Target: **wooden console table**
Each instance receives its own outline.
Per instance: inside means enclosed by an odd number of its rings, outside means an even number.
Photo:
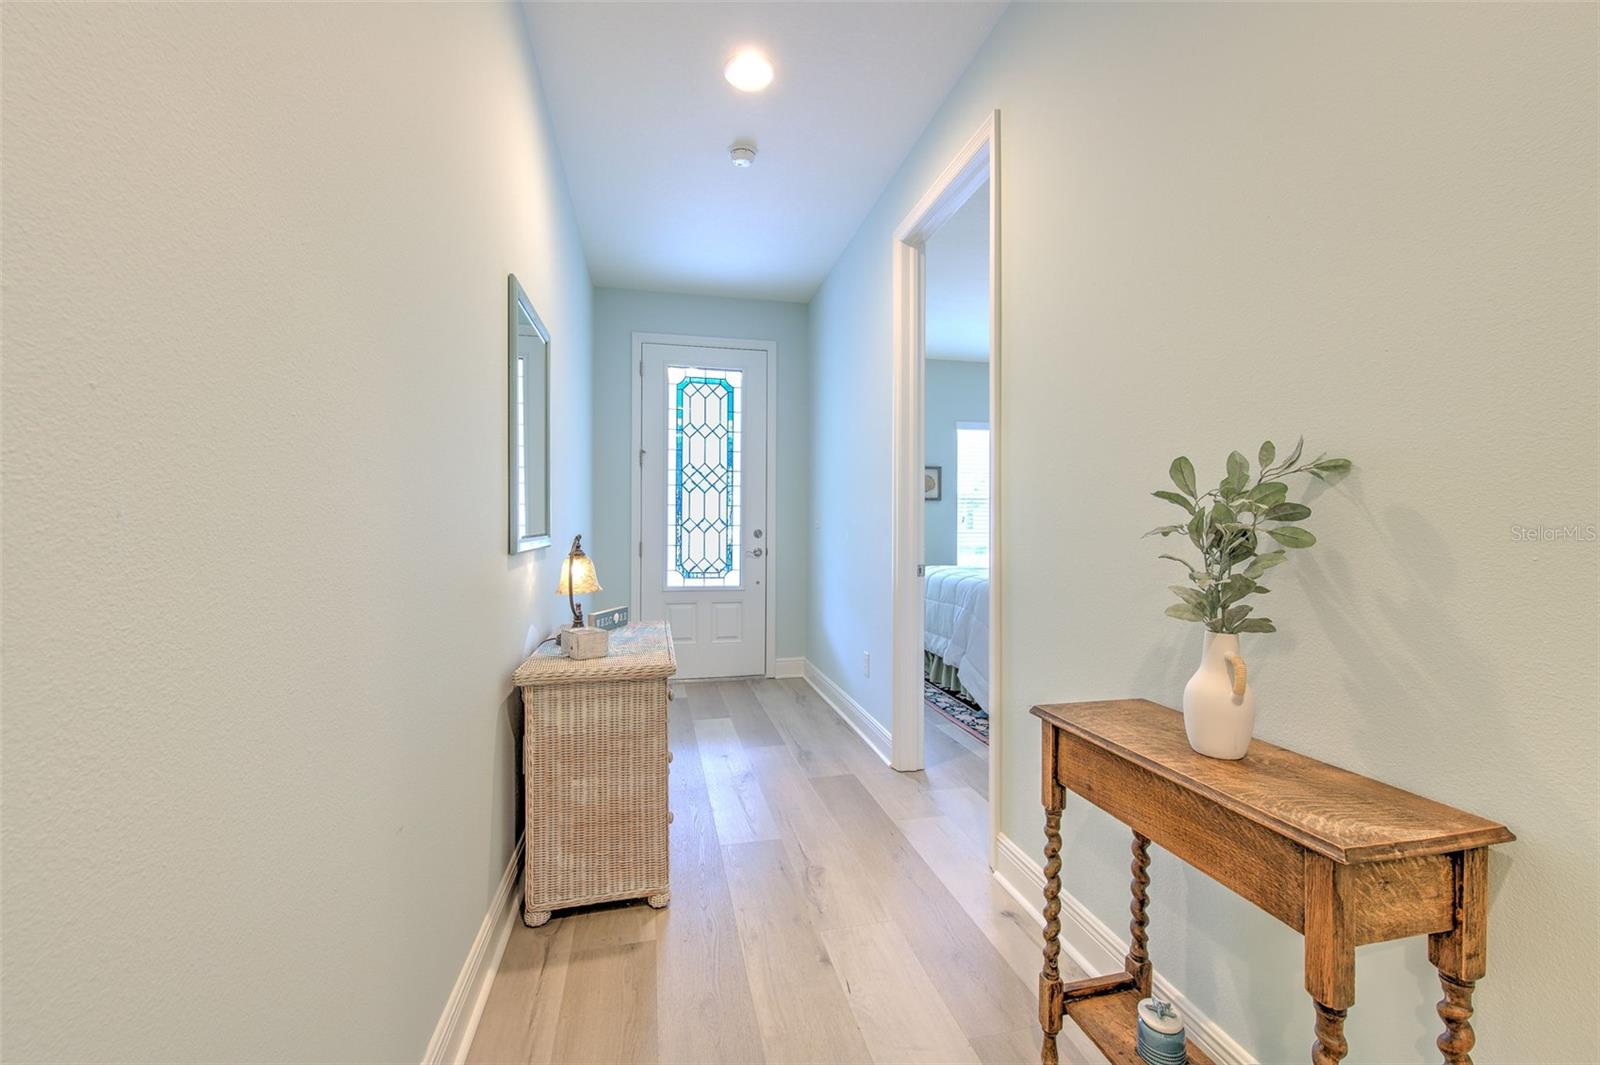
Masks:
[[[1054,1063],[1063,1015],[1071,1016],[1113,1063],[1135,1063],[1136,1002],[1151,992],[1147,920],[1149,845],[1156,843],[1305,936],[1305,985],[1315,1004],[1314,1065],[1336,1065],[1348,1050],[1342,1027],[1354,995],[1354,950],[1359,945],[1426,934],[1445,994],[1437,1009],[1446,1029],[1436,1043],[1449,1065],[1471,1065],[1471,991],[1485,971],[1487,846],[1515,839],[1507,827],[1258,740],[1240,761],[1215,760],[1191,751],[1179,712],[1142,699],[1035,706],[1043,727],[1043,797],[1046,832],[1044,964],[1039,983],[1043,1063]],[[1133,833],[1131,944],[1122,973],[1063,983],[1060,976],[1061,817],[1068,789],[1129,826]],[[1190,1043],[1189,1061],[1205,1065],[1210,1061]]]

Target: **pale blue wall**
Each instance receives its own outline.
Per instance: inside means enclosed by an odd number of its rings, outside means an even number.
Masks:
[[[3,972],[4,1058],[19,1061],[419,1061],[504,875],[521,829],[521,711],[511,672],[562,619],[560,547],[507,555],[507,274],[515,272],[552,333],[551,526],[557,545],[591,523],[591,281],[552,128],[515,5],[129,5],[38,5],[4,11],[4,521]]]
[[[776,567],[778,657],[804,657],[806,646],[809,486],[808,378],[809,348],[807,309],[804,304],[595,288],[593,300],[594,526],[589,542],[606,591],[592,598],[596,606],[624,605],[629,599],[631,520],[632,401],[636,381],[632,367],[632,333],[641,332],[777,342],[777,446],[776,525],[769,530],[768,544]]]
[[[1298,434],[1356,460],[1355,477],[1313,497],[1318,548],[1274,572],[1271,612],[1282,632],[1247,639],[1261,737],[1509,823],[1520,839],[1492,856],[1489,971],[1477,994],[1483,1060],[1592,1060],[1593,1036],[1568,1013],[1597,987],[1597,729],[1600,551],[1583,542],[1518,543],[1517,526],[1594,521],[1596,440],[1597,10],[1591,5],[1253,5],[1012,4],[814,297],[812,659],[873,715],[889,721],[891,233],[992,108],[1001,110],[1000,548],[997,607],[1002,828],[1039,856],[1039,731],[1026,712],[1030,703],[1129,695],[1175,703],[1199,653],[1199,632],[1162,616],[1173,572],[1142,533],[1169,516],[1153,498],[1172,457],[1187,450],[1213,479],[1227,451]],[[1312,1028],[1298,936],[1162,852],[1156,854],[1151,904],[1155,965],[1263,1061],[1303,1060]],[[1351,1060],[1435,1060],[1437,983],[1420,940],[1360,950]],[[1112,928],[1126,929],[1127,831],[1073,798],[1067,808],[1068,888]],[[860,651],[873,652],[873,676],[861,676]]]
[[[941,501],[924,503],[925,528],[924,559],[928,564],[954,564],[956,557],[956,517],[955,496],[957,484],[956,447],[957,424],[961,422],[987,423],[989,419],[988,393],[988,363],[930,359],[926,362],[925,383],[925,463],[943,467],[943,491]]]
[[[810,604],[807,657],[820,670],[887,728],[890,724],[890,498],[892,321],[887,294],[890,235],[873,233],[870,248],[859,233],[809,304],[812,359],[810,388],[812,564],[809,570]],[[865,676],[861,664],[865,652],[880,666]],[[879,207],[868,219],[873,223],[884,210]]]

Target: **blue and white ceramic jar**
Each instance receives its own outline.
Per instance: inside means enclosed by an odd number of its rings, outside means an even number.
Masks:
[[[1136,1050],[1140,1058],[1150,1065],[1188,1065],[1183,1020],[1174,1006],[1160,999],[1152,997],[1141,1000],[1138,1005],[1137,1039]]]

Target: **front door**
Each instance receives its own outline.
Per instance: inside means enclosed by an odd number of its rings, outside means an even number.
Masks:
[[[640,618],[669,622],[682,679],[766,674],[767,571],[766,500],[768,350],[645,341],[641,346],[642,362],[640,536]]]

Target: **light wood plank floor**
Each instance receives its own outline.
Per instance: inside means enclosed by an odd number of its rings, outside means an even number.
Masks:
[[[537,930],[515,925],[468,1059],[475,1063],[1037,1062],[1039,1049],[1035,992],[1041,952],[1038,926],[990,876],[985,861],[987,748],[931,711],[927,714],[927,770],[903,775],[888,769],[803,680],[677,683],[671,708],[672,904],[660,912],[637,902],[569,911]],[[1071,1032],[1063,1032],[1062,1061],[1104,1061]]]

